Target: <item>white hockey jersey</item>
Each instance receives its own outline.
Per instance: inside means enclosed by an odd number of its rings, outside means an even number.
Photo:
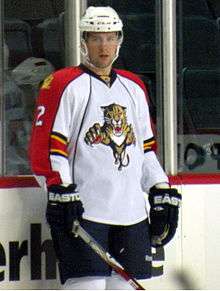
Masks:
[[[111,73],[111,81],[109,86],[97,75],[83,65],[76,67],[65,68],[49,76],[44,82],[41,88],[37,103],[32,132],[30,148],[30,157],[33,173],[39,176],[44,176],[47,185],[76,183],[85,210],[83,217],[89,220],[104,223],[122,225],[130,225],[141,221],[147,217],[145,194],[155,183],[168,182],[168,178],[161,167],[153,150],[155,143],[152,131],[147,100],[147,92],[142,81],[135,75],[126,71],[113,69]]]

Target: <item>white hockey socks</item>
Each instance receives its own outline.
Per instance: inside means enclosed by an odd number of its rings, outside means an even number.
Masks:
[[[114,273],[109,277],[90,276],[74,278],[68,279],[63,286],[62,290],[134,290],[131,285],[118,275]]]
[[[110,277],[106,277],[106,290],[134,290],[134,288],[125,280],[117,274],[113,273]]]
[[[89,276],[85,277],[81,277],[68,279],[63,286],[63,289],[66,290],[105,290],[106,284],[106,277],[92,276]]]

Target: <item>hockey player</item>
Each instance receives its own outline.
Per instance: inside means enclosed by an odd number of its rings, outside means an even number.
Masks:
[[[79,220],[83,228],[87,231],[137,279],[146,279],[151,277],[151,245],[157,247],[165,244],[174,236],[178,219],[178,208],[181,197],[177,190],[169,188],[168,179],[159,163],[153,150],[155,142],[151,127],[147,99],[147,92],[141,80],[135,75],[126,71],[113,69],[112,65],[118,55],[123,39],[122,22],[116,12],[110,7],[89,7],[80,22],[81,40],[81,48],[84,61],[79,66],[62,69],[49,76],[42,85],[37,102],[30,147],[30,156],[33,173],[38,176],[43,176],[48,194],[48,201],[46,214],[59,264],[60,277],[65,289],[131,289],[130,285],[112,272],[111,268],[96,255],[79,237],[75,237],[71,232],[74,220]],[[149,193],[151,225],[149,225],[145,196]]]

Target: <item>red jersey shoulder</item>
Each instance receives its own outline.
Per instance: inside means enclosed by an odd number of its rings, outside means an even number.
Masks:
[[[148,95],[146,86],[145,85],[143,81],[135,74],[129,71],[125,70],[118,69],[114,69],[117,74],[128,79],[129,79],[134,82],[141,87],[141,88],[144,92],[146,96]]]
[[[83,73],[83,70],[78,66],[74,67],[67,67],[54,72],[45,79],[41,87],[42,90],[49,90],[52,86],[56,85],[55,86],[59,85],[63,87],[65,87],[69,83],[78,77]]]

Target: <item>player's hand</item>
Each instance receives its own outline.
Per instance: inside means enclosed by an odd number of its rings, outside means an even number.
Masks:
[[[69,232],[72,231],[73,221],[77,219],[77,220],[81,220],[84,209],[78,193],[76,189],[76,184],[71,184],[67,186],[57,185],[51,185],[48,189],[48,202],[46,212],[46,217],[47,221],[51,228],[54,228]]]
[[[158,247],[163,246],[166,244],[174,237],[178,223],[179,208],[181,201],[181,194],[177,190],[172,188],[164,189],[158,189],[154,187],[150,189],[149,198],[149,202],[151,207],[150,210],[150,222],[151,238],[151,242],[153,247]]]

